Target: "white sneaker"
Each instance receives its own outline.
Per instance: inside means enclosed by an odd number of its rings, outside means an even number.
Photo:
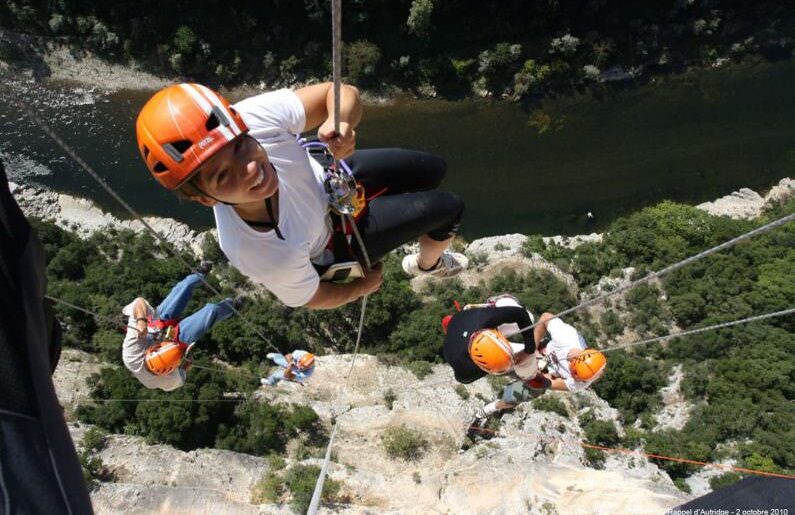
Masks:
[[[402,268],[407,274],[415,276],[424,275],[429,275],[441,278],[447,278],[455,276],[465,270],[468,266],[468,258],[462,254],[444,251],[435,267],[430,270],[424,270],[420,268],[418,262],[419,254],[411,254],[404,257],[402,261]]]

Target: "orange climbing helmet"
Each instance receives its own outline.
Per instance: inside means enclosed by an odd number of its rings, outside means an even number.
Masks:
[[[182,362],[187,345],[181,342],[169,341],[164,341],[153,345],[148,348],[145,353],[145,365],[150,372],[155,375],[167,375],[174,371]]]
[[[315,355],[308,352],[302,356],[298,361],[298,367],[302,370],[307,370],[314,366],[315,362]]]
[[[469,354],[474,363],[485,372],[497,375],[509,372],[514,367],[513,352],[511,346],[507,339],[503,336],[501,332],[495,329],[484,329],[471,334],[469,345]]]
[[[570,368],[572,376],[575,380],[582,381],[593,381],[599,378],[604,371],[607,363],[606,356],[601,352],[595,349],[586,349],[577,356],[571,359],[570,364]]]
[[[240,115],[227,100],[214,91],[200,84],[184,83],[164,88],[149,99],[139,113],[136,123],[136,130],[138,147],[147,167],[156,179],[167,189],[175,190],[187,181],[195,172],[197,168],[229,142],[249,131]]]

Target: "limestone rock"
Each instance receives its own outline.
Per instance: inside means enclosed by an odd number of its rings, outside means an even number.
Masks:
[[[784,178],[779,181],[779,183],[770,190],[764,198],[766,205],[774,205],[773,204],[786,201],[795,196],[795,180],[788,178]]]
[[[677,430],[681,430],[688,421],[691,405],[685,400],[681,390],[681,385],[684,375],[681,365],[676,365],[673,369],[668,379],[669,384],[660,390],[662,396],[663,408],[656,416],[657,422],[654,431],[668,429]]]
[[[91,374],[96,373],[104,366],[108,364],[99,363],[93,355],[75,349],[63,348],[57,368],[52,377],[56,392],[61,404],[66,410],[68,417],[80,402],[89,397],[90,387],[86,384],[86,380]],[[122,335],[119,335],[119,345],[121,348]]]
[[[474,240],[467,247],[467,254],[474,255],[483,254],[489,262],[499,259],[521,255],[521,247],[527,237],[521,234],[507,234],[507,235],[487,237]]]
[[[713,215],[720,216],[727,216],[734,219],[750,219],[760,215],[765,205],[765,199],[756,192],[748,188],[743,188],[739,190],[712,202],[708,202],[697,205],[696,207]]]
[[[129,229],[139,234],[148,230],[142,222],[137,220],[121,220],[109,213],[104,212],[90,200],[59,193],[39,187],[10,183],[14,197],[25,215],[51,221],[60,227],[73,232],[84,239],[96,232],[111,229]],[[170,218],[145,217],[142,219],[170,243],[181,248],[188,248],[195,254],[201,257],[201,247],[206,233],[198,233],[185,224]]]
[[[543,237],[542,239],[544,243],[548,245],[552,244],[569,249],[573,249],[586,242],[597,243],[601,242],[603,238],[603,234],[599,233],[593,233],[585,235],[565,236],[559,236]]]

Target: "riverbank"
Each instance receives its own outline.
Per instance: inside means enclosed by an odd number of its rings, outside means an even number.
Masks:
[[[97,231],[112,229],[122,230],[127,229],[139,233],[145,230],[144,224],[136,220],[122,220],[102,210],[89,200],[53,191],[40,186],[11,183],[9,188],[26,216],[50,221],[85,238]],[[782,178],[779,183],[763,195],[748,188],[744,188],[711,202],[699,204],[697,208],[716,216],[727,216],[734,219],[753,219],[767,207],[795,196],[795,181],[791,178]],[[216,229],[200,232],[194,231],[187,225],[171,218],[157,217],[144,217],[145,221],[169,241],[200,256],[202,243],[208,235],[215,235]],[[467,244],[467,252],[478,255],[488,262],[521,255],[521,247],[528,236],[520,234],[506,234],[475,239]],[[601,241],[602,234],[593,233],[587,235],[565,236],[549,236],[543,238],[544,243],[572,249],[583,243]]]
[[[369,105],[357,133],[358,148],[399,147],[427,151],[445,158],[449,169],[441,188],[459,194],[468,205],[462,235],[470,240],[496,234],[574,235],[602,231],[618,218],[664,200],[696,205],[745,187],[764,191],[791,172],[791,143],[795,137],[795,108],[787,100],[795,75],[795,59],[778,63],[740,66],[673,77],[661,83],[623,89],[606,98],[585,94],[545,101],[539,109],[552,120],[552,128],[539,135],[540,124],[528,126],[527,111],[511,102],[400,99],[388,105]],[[109,94],[102,88],[5,76],[1,85],[22,99],[123,197],[136,199],[135,209],[146,215],[173,218],[201,230],[213,227],[211,212],[192,204],[176,202],[147,175],[136,150],[133,120],[151,91],[120,90]],[[19,109],[8,103],[0,108],[0,156],[14,174],[9,179],[19,183],[37,182],[53,190],[91,199],[104,209],[123,219],[127,215]],[[501,216],[493,217],[494,203],[483,199],[500,199]],[[112,81],[115,75],[102,68],[97,72]],[[112,89],[125,84],[104,83],[96,82]],[[134,77],[134,81],[143,84],[151,78]],[[257,93],[255,86],[242,95]]]
[[[609,84],[644,84],[685,72],[730,67],[734,64],[774,61],[793,56],[795,41],[787,22],[778,27],[764,16],[764,30],[736,20],[737,12],[714,9],[702,18],[694,18],[691,24],[668,20],[660,25],[633,18],[630,32],[635,32],[623,49],[608,35],[592,30],[586,34],[557,30],[537,35],[538,41],[511,44],[502,40],[508,35],[498,35],[493,47],[487,46],[468,58],[457,48],[440,49],[441,54],[431,59],[402,54],[387,67],[377,44],[363,40],[346,43],[345,79],[359,86],[368,102],[385,103],[401,96],[438,99],[498,99],[537,107],[543,98],[575,94],[590,90],[605,94]],[[202,49],[178,50],[180,44],[163,33],[163,41],[151,55],[133,51],[131,40],[123,41],[94,15],[66,22],[70,14],[54,14],[49,21],[50,30],[33,34],[17,32],[28,28],[0,28],[0,72],[22,73],[40,80],[68,81],[109,92],[124,90],[152,90],[177,81],[198,80],[214,86],[232,85],[223,92],[236,99],[258,91],[316,83],[328,76],[328,63],[318,66],[322,59],[293,56],[277,56],[271,51],[243,68],[241,63],[252,58],[235,51],[234,62],[213,64],[206,59],[214,52],[206,41],[200,41],[188,26],[179,27],[190,34],[190,44]],[[676,7],[664,17],[696,15],[685,4]],[[309,45],[318,53],[324,45],[314,41]],[[84,25],[78,38],[71,24]],[[659,40],[663,32],[673,40],[664,44]],[[682,37],[693,38],[694,45],[685,44]],[[780,14],[786,22],[789,15],[785,8]]]
[[[14,81],[25,80],[43,81],[47,83],[64,83],[101,92],[106,95],[124,90],[137,91],[154,91],[176,82],[190,79],[177,76],[161,76],[145,70],[134,62],[123,64],[110,62],[92,51],[78,48],[58,38],[46,38],[0,29],[0,44],[12,49],[6,55],[0,54],[0,77]],[[379,92],[363,90],[362,97],[367,104],[383,106],[408,93],[395,87],[382,88]],[[243,84],[228,88],[221,88],[222,93],[234,101],[254,95],[273,88],[261,82],[260,84]],[[296,88],[311,84],[297,81],[289,85]]]

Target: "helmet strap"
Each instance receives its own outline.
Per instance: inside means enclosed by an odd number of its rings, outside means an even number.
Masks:
[[[194,189],[199,193],[204,196],[212,199],[224,205],[233,206],[237,205],[236,203],[232,203],[224,201],[213,196],[208,193],[198,186],[195,181],[195,176],[188,180],[186,184],[190,185],[190,187]]]

